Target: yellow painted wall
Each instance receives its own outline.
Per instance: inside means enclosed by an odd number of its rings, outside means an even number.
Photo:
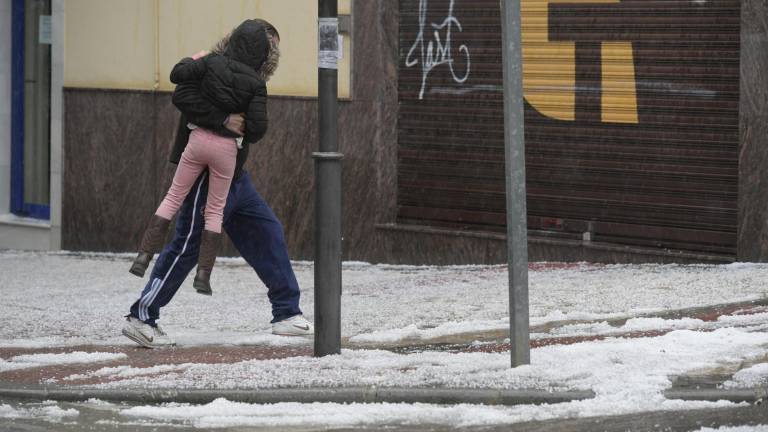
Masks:
[[[154,83],[154,19],[155,15],[154,0],[133,0],[129,1],[111,0],[67,0],[65,4],[65,86],[108,88],[151,89]]]
[[[269,84],[270,93],[297,96],[317,96],[317,0],[66,0],[65,85],[74,87],[172,90],[173,86],[168,79],[171,68],[179,59],[211,46],[245,19],[257,17],[270,21],[281,34],[281,65]],[[348,97],[350,86],[350,41],[348,35],[344,35],[344,56],[339,65],[339,97]],[[341,0],[339,4],[339,14],[351,13],[351,0]]]

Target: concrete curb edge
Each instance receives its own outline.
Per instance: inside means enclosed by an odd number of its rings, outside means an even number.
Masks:
[[[709,401],[713,402],[723,400],[737,403],[741,402],[760,403],[768,396],[768,392],[766,388],[758,388],[738,389],[679,389],[667,390],[664,394],[666,398],[693,401]]]
[[[236,402],[260,404],[270,404],[282,402],[310,403],[315,402],[346,403],[395,403],[472,404],[497,405],[551,404],[595,398],[593,391],[567,391],[551,392],[540,390],[469,389],[449,388],[401,388],[349,387],[345,388],[312,388],[232,390],[212,390],[194,389],[184,390],[166,389],[144,390],[127,390],[63,388],[16,389],[0,388],[0,398],[67,401],[71,402],[97,399],[114,402],[130,402],[152,404],[172,402],[196,404],[204,404],[220,398]],[[759,403],[768,398],[768,388],[752,388],[748,389],[671,389],[664,392],[665,398],[692,401],[721,401]]]
[[[83,401],[91,398],[114,402],[133,402],[151,404],[174,402],[180,403],[201,404],[209,403],[218,398],[224,398],[231,401],[258,404],[270,404],[282,402],[310,403],[315,402],[352,403],[409,403],[456,404],[512,405],[533,404],[550,404],[594,398],[593,391],[573,391],[551,392],[539,390],[456,389],[392,388],[362,387],[346,388],[276,389],[254,390],[181,390],[168,389],[148,390],[72,389],[14,389],[0,388],[0,398],[67,401]]]

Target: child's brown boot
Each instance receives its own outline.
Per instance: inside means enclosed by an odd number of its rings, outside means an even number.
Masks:
[[[202,234],[202,238],[196,274],[194,279],[193,286],[199,294],[212,295],[212,291],[210,285],[210,277],[215,260],[219,247],[221,238],[221,234],[212,231],[204,230]]]
[[[142,239],[139,249],[138,255],[135,259],[129,271],[136,276],[143,277],[148,266],[154,254],[160,251],[164,244],[166,235],[168,231],[171,221],[153,214],[151,219]]]

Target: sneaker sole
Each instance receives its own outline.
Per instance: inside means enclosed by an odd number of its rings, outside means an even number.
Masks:
[[[314,331],[305,333],[298,333],[278,332],[272,331],[273,336],[274,335],[283,336],[314,336]]]
[[[159,345],[160,344],[152,344],[148,342],[143,338],[137,335],[133,332],[124,328],[122,330],[122,334],[131,340],[135,342],[141,346],[145,348],[152,349],[160,349],[165,348],[172,347],[176,345],[176,343]]]
[[[145,348],[152,349],[156,348],[158,346],[147,343],[147,342],[143,339],[137,336],[132,332],[124,328],[122,330],[122,334],[126,337],[135,342],[141,346]]]

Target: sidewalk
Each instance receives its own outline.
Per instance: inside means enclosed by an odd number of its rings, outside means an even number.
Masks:
[[[614,265],[535,263],[530,266],[531,365],[510,369],[505,266],[412,267],[347,263],[343,264],[342,354],[320,358],[312,357],[312,339],[272,336],[266,290],[243,260],[222,260],[214,277],[215,296],[203,298],[184,285],[159,322],[179,344],[175,349],[143,350],[119,334],[122,318],[145,282],[127,274],[130,255],[0,252],[3,298],[0,317],[0,418],[5,398],[87,399],[96,410],[103,400],[129,400],[150,405],[126,413],[159,422],[168,417],[205,419],[225,415],[219,424],[250,425],[280,402],[300,402],[289,409],[310,424],[325,424],[335,414],[357,418],[384,408],[396,420],[427,416],[435,421],[478,426],[592,416],[632,415],[640,412],[729,408],[737,401],[753,402],[764,395],[768,377],[768,292],[765,287],[768,264],[698,265]],[[296,275],[302,288],[302,308],[310,320],[313,308],[312,265],[295,262]],[[454,411],[444,411],[443,404],[459,404]],[[153,405],[170,400],[181,404]]]
[[[566,390],[554,391],[522,389],[493,390],[437,388],[399,388],[382,391],[372,387],[284,388],[269,391],[243,388],[223,390],[194,389],[167,391],[151,391],[128,387],[105,390],[105,384],[118,383],[126,377],[125,371],[145,371],[132,375],[150,379],[176,373],[190,364],[220,365],[259,360],[273,360],[313,356],[310,338],[299,338],[299,346],[249,345],[208,345],[180,346],[164,349],[147,349],[132,345],[91,345],[38,348],[0,348],[0,359],[27,358],[32,359],[38,356],[108,353],[120,358],[94,363],[48,364],[0,372],[0,397],[39,398],[72,401],[94,398],[107,400],[152,403],[165,402],[208,403],[220,397],[235,401],[259,403],[290,402],[294,401],[463,403],[512,404],[565,402],[595,397],[593,392]],[[508,353],[510,348],[503,329],[439,337],[416,344],[402,341],[394,343],[351,343],[345,339],[345,348],[361,350],[385,350],[402,354],[412,354],[430,351],[454,353]],[[679,399],[748,402],[753,402],[766,396],[765,386],[728,390],[717,387],[734,376],[713,371],[693,377],[679,377],[667,394]],[[737,311],[740,316],[754,316],[768,312],[768,299],[762,300],[667,311],[663,313],[642,315],[650,319],[698,320],[703,324],[699,331],[712,331],[705,323],[715,323]],[[588,325],[589,321],[565,321],[532,327],[531,348],[569,345],[611,338],[629,339],[658,337],[674,330],[613,332],[607,335],[547,336],[567,326]],[[603,321],[618,329],[627,322],[627,318]]]
[[[202,364],[230,364],[248,360],[282,359],[282,358],[312,355],[312,348],[308,346],[296,347],[252,346],[203,346],[177,347],[165,349],[147,349],[137,346],[86,346],[26,349],[16,348],[0,348],[0,358],[7,359],[24,355],[74,353],[72,352],[124,354],[122,358],[112,361],[94,363],[56,364],[0,372],[0,383],[7,386],[32,387],[42,385],[50,387],[77,386],[92,386],[118,380],[120,376],[93,376],[88,373],[104,368],[129,368],[133,369],[152,368],[161,365],[167,366],[165,370],[147,374],[148,377],[174,371],[170,366],[195,363]],[[65,379],[73,376],[84,376],[78,379]]]

